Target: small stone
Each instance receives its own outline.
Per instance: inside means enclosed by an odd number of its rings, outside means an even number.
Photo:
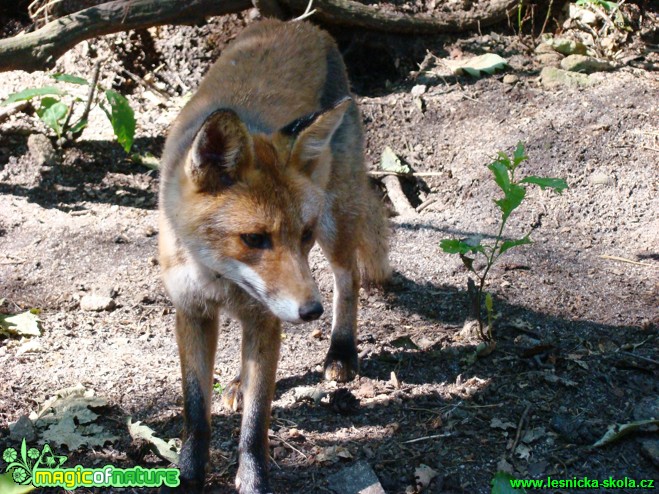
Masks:
[[[31,420],[26,415],[22,415],[15,423],[9,425],[10,434],[9,438],[13,441],[18,442],[24,439],[28,443],[32,442],[36,440],[36,432]]]
[[[322,336],[322,331],[320,328],[316,328],[312,331],[311,336],[316,339],[320,339]]]
[[[328,477],[329,485],[331,489],[338,494],[386,494],[376,475],[368,463],[358,460],[355,464],[343,469],[336,473]]]
[[[41,342],[39,338],[34,338],[21,345],[16,352],[16,356],[22,355],[26,353],[36,353],[43,352],[43,348]]]
[[[544,67],[541,72],[540,79],[541,84],[547,89],[556,89],[562,87],[583,87],[591,84],[591,82],[586,74],[570,72],[552,67]]]
[[[562,69],[573,72],[577,72],[589,74],[595,72],[609,71],[614,69],[613,65],[603,60],[596,59],[596,58],[583,55],[569,55],[560,62],[560,65]]]
[[[544,53],[536,56],[536,60],[542,65],[546,67],[559,67],[560,63],[564,56],[556,52],[552,52],[550,53]]]
[[[569,6],[569,17],[582,23],[588,25],[595,25],[598,21],[597,15],[591,10],[580,7],[575,4],[571,3]]]
[[[549,39],[546,43],[550,45],[554,50],[565,55],[578,54],[587,54],[587,48],[584,44],[579,41],[572,40],[563,38],[556,38],[554,39]]]
[[[82,310],[99,312],[104,311],[109,311],[113,310],[116,306],[115,302],[110,297],[106,297],[97,295],[86,295],[81,298],[80,303],[80,307]]]
[[[594,185],[613,185],[614,181],[612,177],[604,173],[597,172],[592,174],[589,180]]]
[[[31,134],[28,138],[27,144],[30,154],[40,168],[42,165],[51,166],[57,163],[58,157],[56,152],[49,138],[42,134]]]
[[[641,441],[641,453],[653,463],[655,467],[659,467],[659,440],[655,439],[646,439]]]
[[[154,304],[156,300],[152,293],[148,291],[143,291],[138,295],[137,299],[138,299],[140,303],[147,304]]]
[[[536,54],[556,53],[554,49],[550,44],[544,43],[539,43],[534,50]]]
[[[506,84],[511,84],[509,85],[515,84],[519,81],[519,77],[517,75],[513,74],[505,74],[503,78],[503,83]]]
[[[424,94],[427,90],[427,86],[422,84],[420,84],[414,86],[411,91],[411,95],[415,97],[419,97]]]

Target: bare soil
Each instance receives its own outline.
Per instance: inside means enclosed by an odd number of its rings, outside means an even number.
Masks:
[[[360,459],[371,465],[387,493],[413,492],[415,469],[424,463],[439,473],[424,492],[485,494],[496,471],[508,468],[517,478],[657,478],[655,431],[640,431],[602,449],[590,447],[614,424],[659,416],[658,350],[659,296],[659,76],[650,70],[657,54],[640,43],[636,61],[593,76],[591,86],[548,90],[537,80],[541,65],[516,37],[501,29],[462,37],[410,38],[334,31],[346,56],[360,103],[367,137],[367,164],[375,171],[385,145],[392,148],[418,172],[437,172],[436,176],[418,177],[403,184],[414,206],[433,199],[419,214],[391,217],[393,281],[386,289],[361,292],[360,328],[361,377],[346,385],[323,382],[320,370],[328,344],[331,310],[316,323],[285,329],[271,429],[272,486],[279,493],[333,492],[329,476]],[[164,438],[181,437],[180,368],[173,334],[174,314],[160,281],[156,257],[158,173],[131,161],[115,141],[101,109],[95,108],[81,140],[58,151],[59,162],[43,163],[27,144],[29,134],[49,132],[35,116],[18,113],[0,124],[0,295],[3,314],[41,308],[40,352],[20,352],[26,340],[0,336],[0,450],[17,444],[9,438],[9,424],[37,409],[56,390],[80,383],[109,401],[99,420],[120,439],[101,447],[68,452],[70,465],[167,466],[127,433],[126,418],[143,421]],[[94,61],[104,58],[101,83],[125,92],[136,110],[138,127],[135,151],[160,156],[167,128],[218,52],[251,18],[247,15],[215,19],[203,26],[165,27],[83,43],[59,60],[59,70],[89,77]],[[498,217],[493,201],[499,194],[486,166],[499,149],[511,152],[520,140],[526,143],[529,159],[520,173],[566,178],[571,188],[561,195],[530,188],[527,201],[509,221],[509,236],[520,236],[532,229],[534,244],[510,251],[492,271],[487,289],[494,294],[496,351],[470,364],[478,339],[464,329],[469,312],[465,270],[459,259],[439,252],[441,238],[495,235]],[[218,395],[212,409],[213,437],[208,492],[233,492],[240,414],[223,410]],[[494,51],[508,58],[517,81],[503,83],[503,73],[477,80],[418,72],[428,50],[442,59]],[[224,386],[237,374],[240,336],[236,323],[223,319],[216,365],[217,382]],[[348,415],[340,406],[295,400],[295,390],[302,386],[349,390],[360,402]],[[49,81],[47,74],[1,73],[0,97]],[[331,303],[331,273],[316,248],[310,261],[328,308]],[[94,292],[114,299],[115,309],[98,312],[82,311],[79,299]],[[420,83],[427,87],[421,96],[411,90]]]

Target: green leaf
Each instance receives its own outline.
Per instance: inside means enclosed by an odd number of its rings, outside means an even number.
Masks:
[[[52,87],[43,87],[39,88],[34,88],[28,89],[9,95],[9,97],[0,104],[0,106],[4,106],[14,102],[29,100],[35,97],[46,95],[59,95],[64,94],[58,88]]]
[[[534,184],[540,186],[543,190],[548,187],[553,189],[560,194],[564,190],[569,187],[564,179],[546,177],[528,176],[521,180],[520,183],[525,183]]]
[[[517,480],[512,475],[506,472],[500,471],[496,473],[491,482],[492,487],[491,494],[521,494],[526,493],[526,490],[522,488],[520,489],[513,488],[511,485],[511,480]]]
[[[608,427],[606,433],[597,442],[592,445],[592,447],[601,447],[610,443],[616,441],[630,433],[641,429],[648,426],[655,426],[659,425],[659,419],[651,418],[652,419],[641,420],[623,424],[613,424]]]
[[[499,249],[499,254],[502,254],[511,248],[516,246],[523,245],[531,244],[532,242],[528,235],[521,239],[513,240],[507,240],[502,243]]]
[[[75,137],[75,135],[80,133],[88,124],[88,120],[86,119],[82,119],[77,121],[74,125],[70,127],[70,131]]]
[[[152,153],[146,152],[141,154],[139,153],[133,153],[131,156],[131,160],[135,163],[144,166],[153,170],[158,170],[160,165],[159,161]]]
[[[175,441],[173,440],[166,441],[156,436],[153,430],[139,421],[133,422],[130,416],[127,423],[129,432],[132,438],[142,440],[151,444],[156,455],[176,465],[179,463],[179,458],[180,448],[177,447]]]
[[[90,83],[86,79],[76,76],[68,74],[62,73],[52,74],[52,78],[59,82],[64,82],[81,85],[87,85]]]
[[[440,248],[445,252],[451,254],[465,254],[470,253],[483,252],[483,247],[479,244],[475,245],[471,245],[468,243],[460,240],[454,239],[445,239],[440,242]]]
[[[29,311],[23,313],[14,315],[0,315],[0,334],[23,336],[40,336],[41,334],[40,320],[38,316]]]
[[[103,108],[111,123],[117,140],[127,153],[130,151],[133,143],[136,125],[134,113],[128,101],[124,96],[113,90],[106,90],[105,94],[112,111],[108,112],[106,108]]]
[[[510,160],[508,156],[505,152],[500,151],[497,153],[498,159],[495,161],[499,162],[504,165],[507,169],[511,169],[512,165]]]
[[[43,98],[47,101],[42,101],[41,107],[37,110],[37,114],[43,122],[55,131],[59,138],[62,134],[63,130],[62,127],[69,109],[67,105],[52,98]]]
[[[31,485],[19,485],[14,482],[11,471],[1,475],[0,476],[0,492],[3,494],[25,494],[31,492],[36,488]]]
[[[522,161],[528,160],[528,156],[525,153],[525,148],[523,142],[519,141],[513,155],[513,169],[517,167]]]
[[[486,292],[485,297],[485,303],[486,309],[489,314],[491,314],[493,310],[493,300],[491,294],[492,293]]]
[[[494,74],[497,70],[501,70],[508,66],[508,62],[497,54],[492,53],[489,53],[467,59],[455,60],[445,60],[445,62],[454,73],[454,74],[459,75],[466,73],[474,77],[481,77],[482,73],[490,74]]]
[[[407,174],[411,173],[411,169],[408,165],[404,164],[395,152],[388,146],[386,146],[383,151],[381,156],[380,167],[382,170],[400,174]]]
[[[15,93],[10,94],[7,99],[1,102],[0,106],[5,106],[16,102],[30,100],[34,98],[39,97],[46,95],[60,95],[65,93],[54,87],[43,87],[41,88],[32,88],[28,89]]]
[[[506,220],[513,210],[519,206],[525,197],[526,189],[522,186],[512,184],[503,199],[495,200],[495,203],[498,205],[502,212],[503,220]]]
[[[494,179],[497,184],[503,190],[504,194],[508,192],[510,188],[510,179],[508,169],[504,163],[500,161],[496,161],[491,164],[487,166],[492,172],[494,176]]]

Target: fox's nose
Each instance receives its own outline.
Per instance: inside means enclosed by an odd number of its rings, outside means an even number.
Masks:
[[[322,306],[319,302],[315,301],[310,301],[301,306],[299,310],[299,315],[302,320],[306,322],[315,320],[319,318],[322,314],[324,310]]]

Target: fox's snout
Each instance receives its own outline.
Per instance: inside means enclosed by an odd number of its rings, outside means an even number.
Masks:
[[[324,310],[322,304],[315,300],[313,300],[306,303],[300,307],[299,312],[300,319],[305,322],[316,320],[323,314]]]
[[[288,294],[282,294],[272,297],[266,297],[263,301],[270,311],[281,320],[288,322],[297,324],[316,320],[323,314],[324,310],[316,290],[314,289],[310,298],[303,298],[300,300]]]

